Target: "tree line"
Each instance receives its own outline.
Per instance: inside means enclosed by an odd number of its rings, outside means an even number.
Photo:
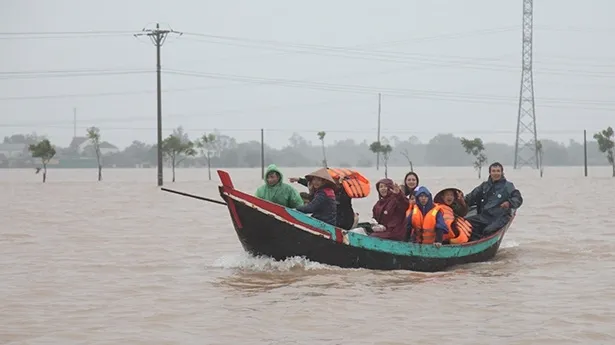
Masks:
[[[265,164],[275,163],[287,167],[313,166],[370,167],[375,165],[376,155],[382,156],[382,163],[386,177],[389,166],[409,166],[412,171],[415,166],[474,166],[480,179],[484,167],[489,160],[511,165],[514,159],[514,147],[503,143],[486,143],[480,138],[460,138],[450,134],[438,134],[425,144],[413,136],[403,140],[396,136],[384,137],[374,142],[359,142],[349,139],[325,145],[326,131],[320,131],[312,138],[320,141],[320,145],[314,147],[309,139],[296,133],[291,134],[288,145],[278,150],[264,144]],[[205,133],[192,141],[181,126],[161,142],[165,163],[172,168],[173,181],[175,181],[175,167],[207,167],[211,178],[211,168],[261,167],[261,143],[257,141],[239,142],[234,138],[219,132]],[[85,131],[92,148],[82,154],[95,159],[98,169],[98,181],[102,180],[102,166],[133,168],[137,165],[157,165],[157,146],[136,141],[118,153],[102,155],[100,149],[101,133],[98,128],[92,127]],[[543,166],[583,165],[583,144],[571,139],[567,145],[547,139],[536,142],[541,175]],[[588,141],[588,165],[612,165],[615,178],[615,138],[612,126],[593,135],[594,141]],[[28,150],[32,156],[40,159],[45,182],[48,163],[58,152],[48,139],[35,136],[36,143],[29,143]],[[28,138],[28,135],[20,134],[5,138],[4,143],[13,143],[20,138]]]

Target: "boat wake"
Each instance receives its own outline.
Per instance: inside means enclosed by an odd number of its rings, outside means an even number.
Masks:
[[[322,271],[343,270],[340,268],[311,261],[302,257],[294,257],[281,261],[277,261],[271,258],[260,256],[253,256],[246,252],[241,252],[236,254],[222,256],[214,261],[211,267],[226,269],[231,269],[258,272],[288,272],[311,271]],[[515,241],[504,241],[499,248],[507,250],[519,247],[519,243]]]
[[[518,242],[514,241],[508,241],[504,240],[504,242],[503,240],[500,246],[500,249],[507,249],[519,247],[520,245]]]
[[[264,272],[279,271],[277,272],[300,271],[333,270],[339,270],[340,268],[319,263],[300,257],[296,257],[288,258],[282,261],[277,261],[271,258],[260,256],[255,257],[245,252],[223,256],[215,260],[212,266],[217,268],[246,270],[247,271]]]

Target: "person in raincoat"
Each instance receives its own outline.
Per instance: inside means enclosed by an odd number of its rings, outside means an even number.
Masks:
[[[265,175],[265,183],[257,189],[255,196],[262,199],[290,208],[295,208],[304,204],[304,202],[299,193],[295,188],[290,185],[283,182],[283,175],[275,164],[272,164],[267,167]]]
[[[473,225],[472,240],[477,240],[491,235],[506,225],[513,215],[513,209],[517,209],[523,205],[523,198],[520,192],[513,183],[505,179],[503,166],[497,161],[489,166],[489,171],[490,175],[487,181],[482,183],[465,196],[465,202],[468,207],[477,206],[477,214],[465,218]]]
[[[335,190],[336,184],[326,168],[322,168],[312,173],[305,176],[306,177],[313,189],[313,198],[309,203],[295,208],[302,213],[311,213],[312,217],[334,226],[337,224],[337,206]]]

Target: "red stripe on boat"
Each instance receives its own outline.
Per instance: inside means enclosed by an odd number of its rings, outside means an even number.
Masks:
[[[340,228],[335,228],[336,242],[341,243],[343,243],[343,233]]]
[[[331,237],[331,233],[327,231],[317,228],[305,223],[299,221],[286,212],[285,208],[279,205],[275,204],[269,202],[234,189],[229,191],[227,188],[227,192],[232,195],[253,204],[258,207],[275,214],[279,216],[285,220],[291,223],[300,225],[320,234]]]

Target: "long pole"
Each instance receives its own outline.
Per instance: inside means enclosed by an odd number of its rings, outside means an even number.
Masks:
[[[584,176],[586,177],[588,176],[588,172],[587,153],[587,141],[586,130],[583,131],[584,141]]]
[[[261,129],[261,175],[263,180],[265,177],[265,161],[264,142],[264,129]]]
[[[377,134],[377,142],[380,142],[381,132],[381,93],[379,93],[378,96],[378,115]],[[377,170],[379,170],[380,156],[380,152],[377,152]]]
[[[182,32],[177,32],[173,30],[161,30],[158,22],[155,30],[147,29],[143,29],[143,33],[133,35],[136,37],[145,35],[149,37],[156,48],[156,60],[157,88],[157,182],[158,186],[163,186],[163,163],[162,140],[162,94],[161,71],[161,48],[165,41],[169,33],[175,33],[181,36]]]

